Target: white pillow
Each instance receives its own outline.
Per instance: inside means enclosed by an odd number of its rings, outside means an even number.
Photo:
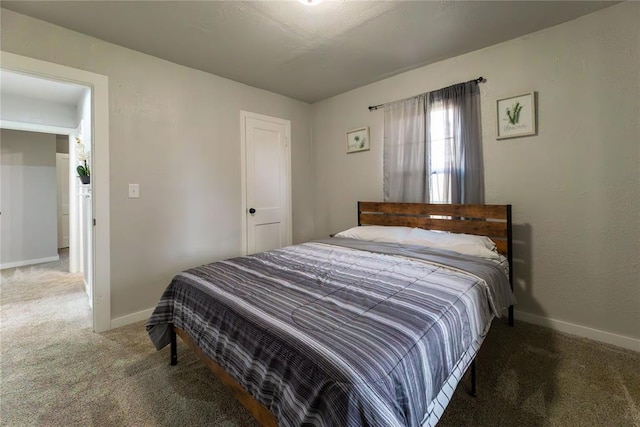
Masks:
[[[378,242],[395,243],[402,243],[413,229],[409,227],[389,226],[378,226],[372,225],[370,226],[359,226],[340,232],[335,235],[337,237],[341,237]]]
[[[406,227],[386,226],[359,226],[337,233],[335,237],[342,237],[379,242],[395,243],[450,250],[463,254],[498,260],[499,256],[494,242],[486,236],[479,236],[460,233],[450,233]]]
[[[486,258],[495,259],[499,258],[495,243],[489,238],[485,236],[480,236],[461,233],[445,233],[413,228],[406,238],[400,243],[424,246],[455,251],[459,253]]]

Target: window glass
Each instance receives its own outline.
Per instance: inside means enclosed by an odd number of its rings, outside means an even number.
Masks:
[[[430,152],[428,153],[430,177],[429,181],[430,189],[430,202],[435,203],[448,203],[451,199],[450,190],[446,184],[445,179],[445,172],[449,166],[449,162],[453,131],[453,110],[442,107],[432,109],[430,115],[430,121],[429,130],[431,138]]]

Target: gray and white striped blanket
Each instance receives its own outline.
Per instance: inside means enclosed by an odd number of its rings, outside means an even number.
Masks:
[[[176,276],[164,293],[146,327],[157,349],[168,345],[171,324],[184,330],[208,356],[219,364],[256,399],[275,415],[280,426],[419,426],[435,424],[447,402],[435,402],[440,390],[456,371],[461,371],[460,359],[470,360],[469,349],[477,349],[494,315],[514,302],[506,276],[497,264],[471,257],[455,256],[450,252],[425,250],[378,243],[363,247],[363,242],[335,238],[217,262],[183,272]]]

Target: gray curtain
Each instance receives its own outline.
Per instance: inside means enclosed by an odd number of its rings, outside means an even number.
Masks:
[[[384,201],[399,202],[429,202],[429,185],[425,178],[428,173],[428,169],[426,149],[426,95],[423,94],[412,98],[388,104],[385,104],[383,165],[384,175]]]
[[[385,105],[384,138],[384,201],[431,202],[437,194],[437,201],[447,203],[479,204],[484,203],[484,180],[480,125],[480,109],[479,88],[474,80]]]

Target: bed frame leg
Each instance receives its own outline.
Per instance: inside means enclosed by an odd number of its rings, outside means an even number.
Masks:
[[[172,366],[177,365],[178,360],[177,359],[177,340],[176,333],[173,327],[173,325],[171,325],[171,337],[170,350],[171,354],[170,357],[170,365]]]
[[[512,304],[508,309],[508,320],[509,326],[513,327],[514,325],[514,307]]]
[[[477,397],[477,387],[476,368],[476,364],[475,357],[474,359],[471,363],[471,388],[470,395],[473,397]]]

